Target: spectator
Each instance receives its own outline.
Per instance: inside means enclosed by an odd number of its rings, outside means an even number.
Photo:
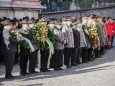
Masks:
[[[63,3],[59,0],[58,0],[57,5],[57,9],[58,11],[62,11],[62,9]]]
[[[56,2],[52,1],[54,2],[51,2],[51,5],[52,11],[57,11],[57,6]]]

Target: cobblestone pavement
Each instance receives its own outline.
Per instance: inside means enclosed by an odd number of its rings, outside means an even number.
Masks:
[[[94,61],[87,63],[79,65],[70,69],[68,69],[60,71],[54,71],[43,73],[33,74],[26,76],[19,76],[19,66],[17,65],[15,65],[13,71],[13,75],[16,75],[17,77],[16,79],[12,80],[8,80],[4,79],[4,66],[0,66],[0,86],[115,86],[115,48],[114,46],[111,50],[107,50],[107,53],[102,57],[104,58],[97,59]],[[115,43],[114,44],[115,46]]]

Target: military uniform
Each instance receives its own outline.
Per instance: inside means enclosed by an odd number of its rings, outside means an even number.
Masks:
[[[100,49],[99,54],[102,55],[104,54],[104,41],[105,43],[104,39],[104,35],[102,25],[99,23],[97,23],[97,27],[99,36],[100,42]]]
[[[27,74],[27,67],[30,53],[30,49],[25,49],[23,45],[21,43],[20,46],[20,54],[19,52],[20,58],[19,64],[20,66],[20,74],[23,75]],[[24,30],[22,27],[20,30],[19,28],[19,32],[23,35],[21,36],[28,38],[29,31],[28,30]]]
[[[78,28],[73,27],[73,31],[74,41],[74,47],[72,53],[71,65],[74,66],[75,66],[80,63],[80,56],[77,54],[79,54],[78,51],[80,47],[80,34],[78,30],[76,29]],[[74,21],[73,26],[79,23],[80,22],[75,22]]]
[[[48,26],[54,33],[55,26],[55,22],[56,20],[55,19],[51,19],[50,24],[49,22]],[[50,66],[49,64],[50,68],[54,68],[54,54],[53,54],[50,59]]]
[[[54,53],[54,70],[60,70],[63,65],[63,56],[64,42],[64,36],[61,30],[61,27],[60,29],[56,27],[54,30],[55,37],[54,50],[55,48]],[[56,23],[59,25],[61,25],[61,22]]]
[[[90,40],[88,32],[88,28],[86,24],[82,25],[82,28],[84,32],[86,43],[86,47],[82,48],[82,61],[84,62],[88,62],[88,51],[91,47]],[[92,51],[92,50],[91,49],[91,51]]]
[[[31,52],[29,60],[30,60],[29,69],[29,71],[30,73],[34,73],[35,72],[35,68],[38,54],[39,47],[38,49],[36,42],[34,38],[34,29],[30,29],[29,32],[29,38],[28,38],[31,42],[35,50],[36,51]]]
[[[64,35],[65,39],[67,42],[66,46],[65,44],[64,53],[64,64],[65,64],[67,68],[71,67],[70,61],[72,57],[71,58],[72,52],[73,47],[74,49],[74,44],[73,31],[71,26],[66,24],[65,24],[62,29],[62,31]]]
[[[17,51],[17,47],[16,46],[18,43],[17,39],[13,37],[13,35],[10,30],[6,29],[3,30],[3,35],[5,46],[5,60],[6,74],[6,78],[12,78],[12,77],[11,73],[13,68],[15,56],[15,52]]]
[[[41,66],[40,71],[42,72],[46,72],[51,70],[48,70],[48,66],[49,56],[49,48],[44,48],[46,49],[41,50],[43,49],[40,50],[41,59],[40,60]],[[42,18],[42,20],[41,18],[39,22],[47,22],[47,19],[46,18]],[[48,27],[48,29],[49,29],[49,28]]]
[[[2,24],[0,24],[0,62],[4,60],[4,44],[3,33],[4,25]]]
[[[30,49],[24,49],[21,45],[20,48],[20,56],[21,54],[20,59],[21,57],[20,62],[20,66],[22,70],[21,71],[22,75],[27,73],[27,64],[29,59],[29,68],[28,72],[31,73],[37,73],[35,70],[36,63],[37,59],[38,49],[37,45],[33,36],[34,36],[34,29],[29,28],[28,24],[29,26],[29,23],[33,23],[32,22],[28,20],[26,22],[26,18],[25,20],[24,18],[22,22],[24,26],[24,24],[27,26],[24,27],[23,25],[22,29],[19,30],[22,35],[23,36],[30,40],[30,43],[31,41],[33,48],[34,46],[35,51],[30,52]]]

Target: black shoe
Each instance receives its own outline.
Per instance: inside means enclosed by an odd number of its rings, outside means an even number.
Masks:
[[[47,71],[42,69],[42,70],[39,71],[41,72],[47,72]]]
[[[25,72],[25,74],[30,74],[27,72]]]
[[[40,69],[40,72],[50,72],[50,70],[46,69]]]
[[[73,66],[77,66],[76,62],[75,64],[70,64]]]
[[[6,75],[5,78],[8,79],[14,79],[16,77],[11,75]]]
[[[60,69],[58,68],[54,68],[55,71],[56,69],[56,71]]]
[[[77,66],[79,64],[81,64],[81,62],[77,62]]]
[[[52,70],[46,69],[46,72],[50,72]]]
[[[83,63],[88,63],[88,61],[86,60],[84,60]]]
[[[30,74],[39,73],[37,71],[31,71],[29,72]]]
[[[97,58],[101,58],[101,56],[97,56]]]
[[[65,70],[63,68],[59,68],[59,70]]]
[[[20,72],[20,75],[24,76],[25,75],[30,74],[27,72]]]
[[[104,55],[104,53],[100,53],[100,55]]]
[[[38,73],[38,71],[34,71],[34,73]]]
[[[72,66],[68,65],[70,66],[66,66],[66,68],[72,68]]]
[[[91,58],[87,61],[93,61],[95,59]]]

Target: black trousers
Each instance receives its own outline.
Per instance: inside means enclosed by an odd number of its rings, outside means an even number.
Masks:
[[[35,68],[37,64],[38,66],[38,51],[40,50],[35,50],[35,59],[36,63],[35,61]]]
[[[48,62],[49,54],[49,50],[47,50],[41,51],[43,50],[40,51],[41,57],[41,66],[40,70],[47,70]]]
[[[65,66],[70,66],[70,62],[72,54],[72,49],[74,48],[65,48],[64,51],[64,62]]]
[[[54,68],[54,54],[53,54],[50,60],[50,68]],[[54,51],[54,53],[55,53],[55,52]]]
[[[87,62],[88,60],[88,49],[86,48],[82,48],[82,62]]]
[[[101,47],[100,50],[100,54],[103,55],[104,53],[104,47]]]
[[[20,62],[19,63],[21,72],[20,70],[20,72],[23,73],[27,72],[27,68],[29,57],[29,55],[20,55]]]
[[[94,59],[93,54],[94,54],[93,49],[94,48],[89,48],[88,51],[88,61],[90,61]]]
[[[19,61],[19,57],[18,48],[18,44],[17,47],[17,52],[15,52],[15,62],[17,63]]]
[[[77,60],[80,58],[78,56],[77,58],[78,48],[76,47],[75,46],[72,50],[71,63],[71,65],[77,64]]]
[[[82,59],[82,48],[78,48],[77,57],[76,55],[77,60],[76,60],[78,64],[81,63],[80,60],[81,57]]]
[[[36,62],[37,58],[38,50],[36,50],[30,54],[29,59],[29,72],[31,72],[35,71]]]
[[[95,56],[96,58],[100,58],[100,50],[96,49],[95,50]]]
[[[54,55],[54,69],[57,68],[58,68],[62,67],[63,63],[63,50],[55,50]]]
[[[4,62],[5,58],[5,55],[1,54],[0,55],[0,62]]]
[[[6,52],[5,55],[5,65],[6,75],[11,75],[12,70],[13,68],[15,57],[15,53],[13,52]]]

